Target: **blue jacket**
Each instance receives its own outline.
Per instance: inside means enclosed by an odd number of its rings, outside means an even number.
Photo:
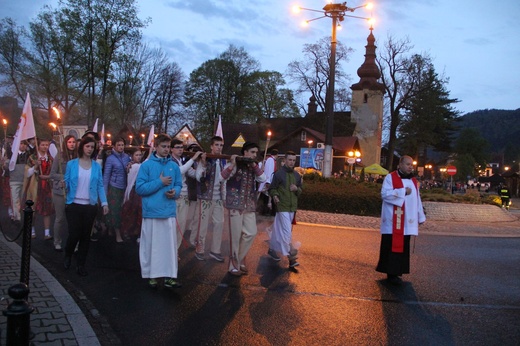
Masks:
[[[176,217],[176,200],[180,195],[182,184],[182,179],[179,167],[170,157],[162,158],[157,157],[155,151],[149,159],[142,163],[137,176],[136,183],[136,191],[138,195],[142,196],[142,214],[143,218],[165,218]],[[160,178],[161,172],[163,176],[172,176],[172,183],[168,186],[164,186]],[[166,196],[166,191],[175,189],[175,199],[168,199]]]
[[[120,154],[114,151],[107,157],[103,171],[103,178],[105,191],[108,192],[108,187],[111,186],[122,190],[126,189],[127,181],[127,174],[126,167],[131,160],[131,158],[124,152]]]
[[[97,162],[93,160],[92,163],[89,189],[90,201],[90,205],[96,205],[99,199],[103,206],[108,205],[105,191],[103,185],[103,179],[101,171],[101,167]],[[64,178],[66,191],[66,204],[72,204],[78,187],[79,165],[79,159],[77,158],[72,160],[68,161]]]

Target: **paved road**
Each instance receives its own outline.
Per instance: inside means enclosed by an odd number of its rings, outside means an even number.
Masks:
[[[388,286],[374,270],[379,241],[378,231],[296,225],[294,231],[295,239],[301,242],[301,266],[293,272],[286,269],[286,263],[275,264],[266,256],[268,219],[259,222],[259,234],[248,258],[249,275],[238,278],[227,275],[227,265],[208,260],[204,262],[197,261],[189,250],[183,248],[179,274],[184,287],[175,291],[149,289],[140,277],[137,244],[119,245],[109,238],[91,245],[87,268],[91,274],[84,278],[62,268],[62,255],[53,252],[52,242],[36,239],[33,243],[34,255],[62,284],[75,298],[91,323],[103,345],[310,345],[320,344],[337,345],[355,344],[372,345],[519,345],[520,335],[520,237],[455,237],[447,235],[425,234],[417,238],[412,259],[412,274],[405,276],[406,284],[400,287]]]

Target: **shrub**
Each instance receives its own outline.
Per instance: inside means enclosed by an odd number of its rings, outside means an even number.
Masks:
[[[304,176],[304,189],[298,203],[300,209],[334,213],[372,216],[376,216],[380,215],[381,205],[380,186],[373,183],[359,183],[351,179],[326,179],[314,174]]]
[[[361,182],[348,178],[324,178],[318,174],[313,173],[311,174],[305,174],[303,178],[304,184],[303,192],[298,201],[299,209],[333,213],[368,216],[380,216],[382,202],[380,193],[381,189],[381,184],[365,182]],[[498,196],[485,194],[481,194],[474,190],[469,190],[464,194],[453,194],[443,189],[436,189],[424,190],[421,190],[421,197],[423,201],[475,204],[491,204],[500,206],[501,202]]]

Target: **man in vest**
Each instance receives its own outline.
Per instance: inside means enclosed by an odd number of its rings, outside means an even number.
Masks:
[[[225,183],[221,175],[222,170],[225,164],[225,160],[217,158],[207,158],[204,152],[196,169],[197,189],[197,195],[199,202],[199,223],[196,236],[196,250],[195,257],[201,261],[205,261],[205,244],[210,218],[213,226],[212,242],[209,255],[214,261],[225,262],[221,254],[221,247],[224,218],[224,210],[223,201],[225,197]],[[221,154],[224,143],[223,139],[218,136],[214,136],[211,140],[211,154],[217,156]]]
[[[509,210],[510,198],[510,191],[508,187],[506,185],[500,184],[499,189],[499,194],[501,198],[502,206],[502,208],[505,208]]]
[[[395,285],[400,285],[402,282],[400,275],[409,273],[410,253],[410,239],[412,235],[417,236],[419,225],[425,222],[426,218],[424,213],[417,180],[413,177],[413,159],[409,156],[404,156],[400,158],[398,169],[385,177],[381,192],[383,202],[382,206],[381,223],[380,229],[382,236],[381,240],[379,260],[376,269],[379,272],[386,273],[388,282]]]
[[[238,276],[248,273],[244,260],[256,236],[257,232],[256,217],[255,213],[256,207],[256,185],[265,181],[265,174],[255,161],[260,147],[256,143],[250,142],[245,142],[241,150],[242,157],[253,160],[251,162],[237,161],[237,155],[232,155],[230,162],[225,167],[221,174],[222,178],[226,180],[226,195],[225,206],[229,212],[230,240],[230,255],[229,272],[231,275]]]

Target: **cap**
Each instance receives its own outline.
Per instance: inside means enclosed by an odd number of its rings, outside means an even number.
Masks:
[[[91,130],[87,130],[82,136],[82,138],[83,138],[90,134],[94,136],[95,140],[98,141],[100,140],[100,137],[98,133]]]

